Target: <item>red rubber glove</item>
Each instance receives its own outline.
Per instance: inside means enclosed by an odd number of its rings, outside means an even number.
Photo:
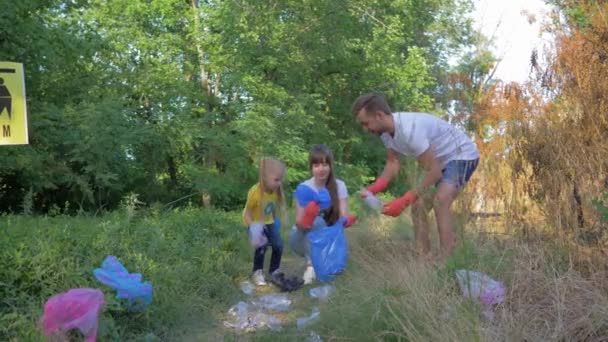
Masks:
[[[320,208],[319,204],[314,201],[311,201],[304,209],[304,214],[301,219],[299,223],[298,221],[298,226],[299,226],[305,229],[310,229],[315,219],[319,214],[320,210]]]
[[[381,176],[377,178],[375,182],[368,186],[367,189],[368,191],[374,194],[381,192],[387,188],[389,183],[387,179]],[[365,195],[362,197],[366,197]]]
[[[384,205],[382,213],[388,216],[396,217],[399,216],[404,209],[416,201],[418,197],[415,191],[411,190],[406,193],[402,196]]]
[[[357,220],[357,216],[351,214],[347,214],[347,215],[343,217],[347,220],[344,223],[344,228],[347,228],[353,225]]]

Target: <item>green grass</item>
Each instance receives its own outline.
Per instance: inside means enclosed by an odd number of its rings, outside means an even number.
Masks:
[[[3,216],[0,220],[2,239],[0,243],[0,340],[30,341],[41,340],[42,336],[37,326],[42,313],[44,302],[52,295],[78,287],[94,287],[105,291],[107,303],[100,320],[99,341],[145,340],[155,336],[163,340],[179,340],[185,326],[203,328],[214,324],[213,313],[228,307],[239,294],[238,288],[233,285],[237,276],[247,273],[250,264],[245,235],[237,214],[207,210],[187,209],[160,215],[152,213],[138,219],[128,221],[118,213],[97,217],[41,217]],[[138,272],[154,286],[154,299],[152,305],[141,314],[128,313],[114,298],[114,291],[96,281],[91,271],[99,266],[107,254],[116,256],[130,272]]]
[[[303,341],[313,330],[326,341],[414,341],[573,340],[603,336],[608,327],[608,299],[603,277],[586,279],[570,267],[568,251],[546,242],[530,244],[511,238],[497,239],[478,236],[468,228],[459,227],[459,246],[451,258],[443,264],[423,262],[413,254],[413,234],[407,216],[394,220],[367,212],[353,204],[362,216],[359,223],[346,231],[349,243],[349,263],[347,269],[334,283],[338,290],[325,303],[309,296],[309,286],[288,295],[293,303],[286,314],[279,314],[284,327],[281,332],[259,331],[254,334],[237,333],[222,327],[229,308],[240,301],[250,299],[239,288],[239,283],[250,276],[252,252],[239,213],[227,213],[213,210],[185,209],[162,213],[157,211],[117,212],[98,217],[34,217],[9,215],[0,217],[0,341],[44,341],[38,326],[45,301],[53,295],[77,287],[93,287],[103,290],[107,302],[100,318],[99,341]],[[97,282],[92,273],[107,255],[114,255],[132,272],[140,272],[154,287],[154,302],[142,313],[130,313],[116,300],[114,291]],[[481,319],[479,304],[462,298],[454,276],[457,268],[480,271],[505,282],[509,290],[507,302],[497,310],[496,320],[489,322]],[[303,271],[304,261],[290,253],[287,244],[289,227],[284,227],[285,250],[281,267],[289,276]],[[296,329],[296,319],[310,315],[314,306],[320,308],[321,318],[301,331]],[[274,287],[258,288],[254,296],[272,292]]]

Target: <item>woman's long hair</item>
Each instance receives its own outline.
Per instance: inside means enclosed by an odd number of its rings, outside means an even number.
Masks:
[[[327,213],[326,219],[329,226],[334,225],[340,216],[340,207],[339,205],[340,201],[338,197],[336,180],[334,174],[334,158],[332,153],[326,145],[322,144],[314,145],[309,154],[309,169],[312,171],[313,164],[325,163],[329,164],[330,171],[325,185],[329,192],[331,197],[331,206]]]

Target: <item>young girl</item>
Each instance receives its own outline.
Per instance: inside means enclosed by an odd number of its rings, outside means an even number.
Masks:
[[[290,234],[289,243],[292,250],[297,254],[307,258],[307,266],[303,276],[305,285],[313,282],[315,278],[315,274],[310,257],[310,250],[307,242],[306,235],[311,229],[321,229],[325,227],[334,225],[342,216],[347,219],[345,227],[352,225],[356,219],[355,216],[348,214],[348,192],[345,183],[341,180],[335,178],[334,171],[334,161],[332,153],[327,146],[320,144],[314,146],[309,155],[309,167],[313,177],[301,183],[309,187],[315,191],[320,195],[322,191],[328,190],[331,204],[328,209],[321,209],[318,203],[312,201],[306,207],[302,207],[296,200],[295,223]]]
[[[261,160],[259,171],[259,182],[252,186],[248,192],[247,199],[243,213],[243,219],[245,223],[249,228],[251,237],[252,225],[263,223],[263,233],[269,242],[255,249],[253,263],[253,272],[252,276],[253,282],[257,285],[266,285],[263,270],[265,252],[268,245],[272,246],[272,253],[270,262],[269,273],[271,274],[279,268],[281,260],[283,248],[283,241],[280,232],[280,228],[279,211],[284,218],[285,204],[282,183],[286,168],[283,162],[275,159],[267,158]]]

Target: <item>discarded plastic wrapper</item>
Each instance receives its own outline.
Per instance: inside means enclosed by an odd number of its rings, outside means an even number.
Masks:
[[[152,286],[149,282],[142,282],[142,275],[138,273],[129,273],[127,269],[120,263],[116,257],[110,255],[105,258],[102,264],[101,268],[97,268],[93,272],[97,280],[106,285],[113,288],[117,291],[117,298],[128,300],[129,305],[129,309],[136,311],[142,310],[152,302],[153,291]]]
[[[265,224],[262,222],[254,222],[249,226],[248,231],[249,237],[249,241],[252,247],[256,249],[265,246],[268,242],[267,236],[264,234]]]
[[[368,192],[367,196],[363,199],[364,203],[368,206],[374,210],[379,211],[383,208],[383,204],[375,195],[370,192]]]
[[[297,330],[301,330],[311,323],[313,321],[317,319],[320,315],[318,308],[313,308],[311,316],[299,318],[296,320]]]
[[[105,302],[104,294],[99,289],[83,288],[76,288],[53,296],[44,304],[44,313],[41,319],[42,326],[44,333],[48,336],[58,332],[66,332],[73,329],[79,329],[85,336],[85,342],[95,342],[98,326],[98,316]]]
[[[483,306],[483,315],[488,319],[493,319],[493,307],[505,301],[506,289],[505,285],[501,282],[494,280],[488,276],[480,272],[463,270],[457,270],[455,273],[462,293],[465,298],[474,298],[479,300]]]
[[[274,316],[266,314],[257,310],[256,308],[244,302],[239,302],[239,303],[230,308],[228,314],[233,317],[231,321],[224,321],[224,325],[225,327],[234,329],[238,331],[250,332],[254,332],[260,329],[269,328],[270,330],[277,331],[281,330],[281,323],[279,319]]]
[[[323,342],[322,337],[321,339],[320,335],[313,331],[310,331],[310,332],[306,339],[305,338],[305,342]]]
[[[287,311],[291,303],[291,300],[289,300],[287,294],[283,293],[272,293],[263,296],[251,302],[253,305],[260,308],[273,311]]]
[[[240,287],[243,292],[248,295],[250,295],[252,294],[255,287],[251,282],[247,281],[244,281],[240,283]]]
[[[321,300],[327,300],[330,295],[336,290],[335,286],[327,284],[326,285],[319,287],[313,288],[309,290],[309,293],[311,297],[320,299]]]

